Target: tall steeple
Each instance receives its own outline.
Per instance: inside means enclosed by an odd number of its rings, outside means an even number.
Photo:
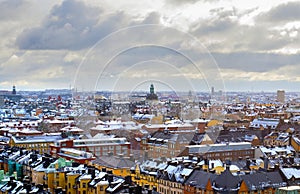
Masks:
[[[149,100],[158,100],[158,96],[155,94],[154,90],[154,86],[152,83],[150,86],[150,92],[147,96],[146,99]]]
[[[150,94],[154,94],[154,85],[152,83],[150,86]]]

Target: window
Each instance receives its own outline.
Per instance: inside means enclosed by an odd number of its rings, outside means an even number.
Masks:
[[[108,149],[108,147],[104,146],[102,148],[103,151],[107,151]]]
[[[82,188],[86,188],[86,183],[83,183],[82,186]]]

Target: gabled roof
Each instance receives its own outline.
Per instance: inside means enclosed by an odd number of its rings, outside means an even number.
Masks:
[[[216,177],[213,182],[216,184],[213,184],[216,189],[220,189],[225,188],[228,190],[235,190],[239,188],[240,181],[239,177],[233,175],[227,167],[226,170]]]
[[[285,186],[286,184],[282,178],[279,172],[280,171],[268,172],[264,172],[258,171],[258,172],[251,174],[247,174],[241,177],[246,184],[249,190],[253,190],[262,189],[266,187],[278,188],[279,187]]]
[[[95,164],[99,164],[107,167],[114,168],[131,168],[135,166],[135,162],[132,161],[126,158],[121,157],[121,158],[114,156],[102,156],[102,157],[97,159],[92,162]]]
[[[300,170],[295,168],[282,168],[280,169],[283,174],[287,179],[291,179],[293,177],[297,179],[299,179],[300,177]]]
[[[158,174],[162,180],[168,180],[174,182],[183,183],[186,179],[193,171],[193,169],[185,168],[183,166],[179,165],[175,166],[171,165],[167,165],[169,166],[164,170],[163,174],[159,174],[161,173],[159,171]]]
[[[211,173],[200,170],[194,170],[190,175],[185,181],[184,184],[186,185],[190,185],[196,187],[196,188],[205,189],[209,179],[215,179],[213,178],[217,175]]]

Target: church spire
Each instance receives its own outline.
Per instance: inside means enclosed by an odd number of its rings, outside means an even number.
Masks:
[[[152,83],[150,86],[150,94],[154,94],[154,85]]]

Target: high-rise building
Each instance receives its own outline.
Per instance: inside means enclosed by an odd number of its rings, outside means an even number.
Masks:
[[[285,91],[283,90],[277,90],[277,101],[283,103],[285,102]]]

